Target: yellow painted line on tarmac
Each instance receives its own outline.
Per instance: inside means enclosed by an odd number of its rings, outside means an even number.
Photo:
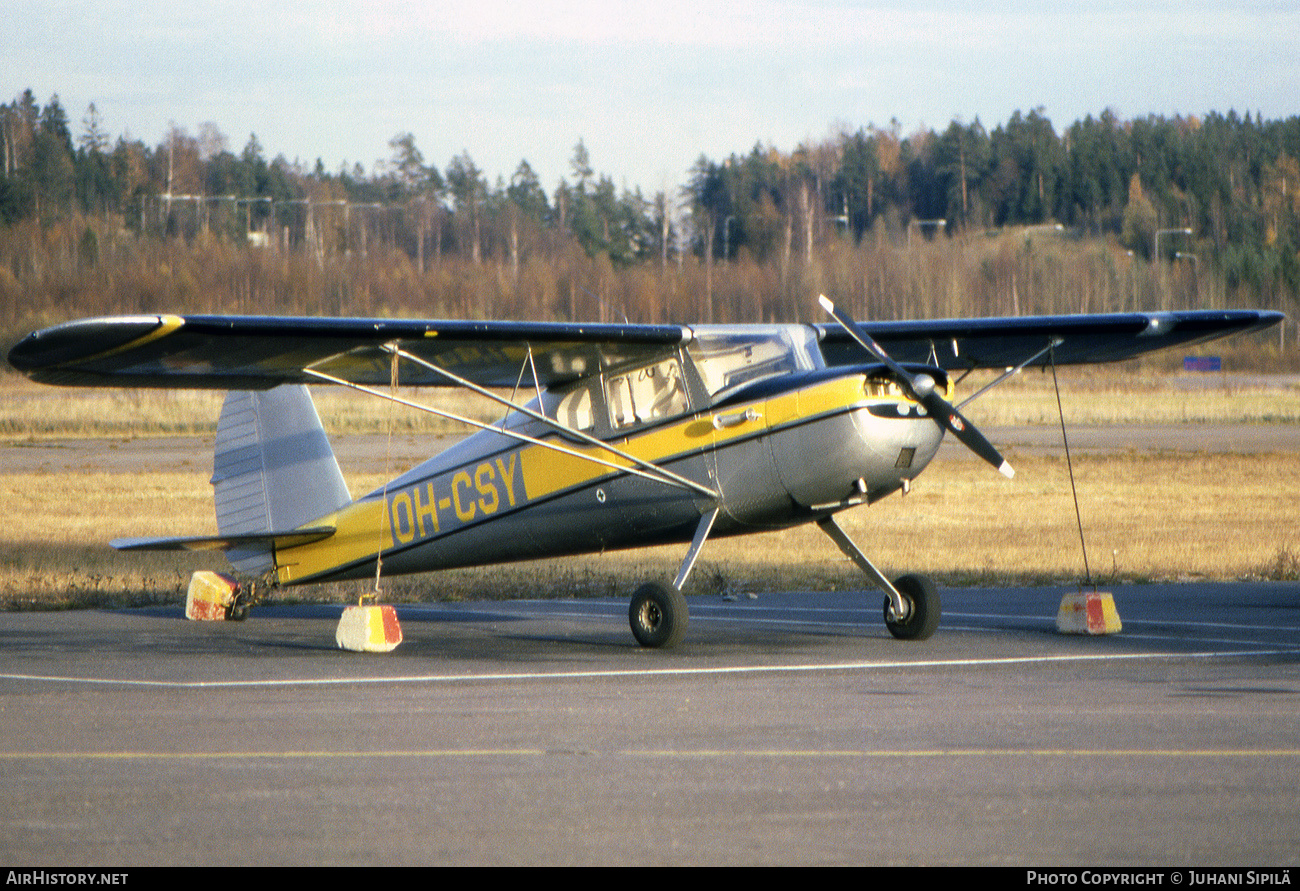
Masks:
[[[670,667],[635,669],[602,669],[550,672],[488,672],[472,674],[429,674],[357,677],[301,678],[212,681],[174,681],[0,673],[0,680],[6,680],[174,689],[215,689],[369,685],[432,684],[532,681],[572,681],[592,679],[617,679],[622,680],[701,676],[822,672],[876,671],[896,669],[992,667],[1100,662],[1216,659],[1297,655],[1296,647],[1228,651],[1086,654],[1042,656],[896,660],[808,663],[785,665],[741,665],[701,667]]]
[[[206,762],[293,759],[424,759],[506,757],[611,757],[706,760],[744,758],[767,759],[835,759],[916,760],[989,758],[1026,759],[1148,759],[1245,759],[1256,758],[1279,759],[1300,758],[1300,749],[1026,749],[992,748],[901,750],[891,749],[648,749],[603,751],[593,750],[510,748],[506,749],[436,749],[418,750],[344,751],[152,752],[136,751],[114,752],[0,752],[0,761],[43,760],[127,761],[131,760],[174,761],[200,760]]]
[[[261,751],[239,752],[224,751],[214,752],[144,752],[140,751],[108,752],[0,752],[0,760],[98,760],[102,761],[133,760],[182,761],[186,760],[221,761],[272,759],[336,759],[391,758],[498,757],[537,756],[548,754],[544,749],[435,749],[431,750],[387,751]]]
[[[1272,758],[1300,758],[1300,749],[1230,749],[1224,750],[1204,749],[1000,749],[873,750],[745,750],[639,750],[619,753],[629,756],[667,758],[731,758],[742,757],[765,758],[855,758],[895,759],[994,758],[1231,758],[1267,757]]]

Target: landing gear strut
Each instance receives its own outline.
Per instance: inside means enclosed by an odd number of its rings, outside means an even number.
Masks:
[[[629,622],[634,636],[641,646],[652,648],[672,647],[680,643],[686,631],[689,618],[687,603],[682,590],[700,552],[721,510],[716,507],[700,519],[690,547],[671,586],[667,587],[657,582],[649,582],[641,586],[633,596],[629,609]]]
[[[920,640],[928,639],[937,629],[941,613],[940,599],[933,581],[923,575],[905,575],[893,583],[877,569],[829,515],[816,523],[863,572],[885,592],[884,617],[886,626],[895,639]]]

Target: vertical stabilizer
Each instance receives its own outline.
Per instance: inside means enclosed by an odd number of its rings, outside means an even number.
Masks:
[[[224,536],[289,531],[346,506],[352,500],[306,386],[288,385],[265,391],[228,393],[220,415],[216,438],[212,479],[219,532]],[[274,555],[270,546],[228,550],[229,562],[240,571],[258,575],[274,569]]]

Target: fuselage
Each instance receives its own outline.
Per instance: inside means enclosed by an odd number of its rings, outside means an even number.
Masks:
[[[621,470],[633,463],[563,431],[580,430],[641,461],[667,469],[718,493],[720,511],[712,535],[729,535],[801,524],[896,492],[923,470],[938,449],[944,431],[877,366],[824,368],[805,349],[791,358],[774,349],[744,355],[707,341],[644,368],[617,369],[544,394],[530,406],[556,425],[514,411],[503,419],[504,428],[565,449],[560,451],[489,429],[469,437],[316,524],[335,526],[336,533],[324,541],[276,552],[277,580],[287,585],[373,576],[379,555],[386,575],[690,541],[702,515],[714,509],[715,500],[698,492]],[[730,360],[729,373],[720,373],[719,364]]]

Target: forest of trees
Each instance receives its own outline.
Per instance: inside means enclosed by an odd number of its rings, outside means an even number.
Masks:
[[[465,152],[441,167],[426,161],[409,132],[392,137],[388,163],[333,171],[272,158],[253,135],[235,152],[214,123],[194,136],[175,126],[156,147],[104,133],[94,104],[75,127],[55,95],[42,106],[30,90],[0,108],[0,304],[9,341],[34,326],[78,315],[147,311],[293,313],[695,322],[803,321],[817,319],[814,296],[822,290],[850,303],[863,319],[1250,305],[1295,313],[1300,287],[1300,116],[1276,122],[1234,113],[1124,121],[1107,111],[1057,130],[1041,111],[1018,113],[989,132],[979,121],[905,135],[897,124],[841,132],[786,152],[762,144],[718,160],[701,156],[678,191],[651,195],[618,190],[577,142],[567,177],[547,189],[525,159],[507,178],[481,170]]]

